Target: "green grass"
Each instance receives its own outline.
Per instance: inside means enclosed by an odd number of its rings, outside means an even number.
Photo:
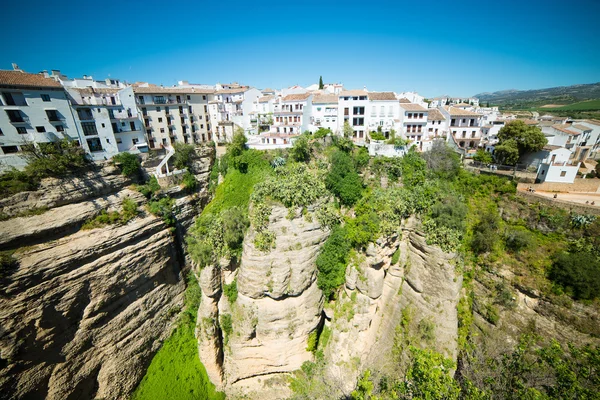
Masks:
[[[538,109],[541,111],[543,110],[548,112],[557,111],[591,111],[600,110],[600,100],[591,100],[579,102],[572,104],[554,108],[546,107]]]
[[[214,385],[210,382],[205,369],[198,356],[197,340],[194,334],[197,310],[200,303],[200,288],[195,278],[191,274],[188,278],[188,285],[185,296],[187,306],[181,316],[178,326],[171,336],[163,344],[161,348],[154,357],[144,377],[132,396],[132,400],[150,400],[161,399],[184,400],[190,399],[207,400],[220,400],[225,399],[225,394],[216,391]]]

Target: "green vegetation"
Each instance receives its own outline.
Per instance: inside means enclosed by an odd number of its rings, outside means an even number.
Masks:
[[[222,330],[223,334],[223,344],[226,346],[228,343],[230,337],[233,332],[233,327],[231,314],[221,314],[220,317],[220,326]]]
[[[116,224],[125,224],[138,215],[139,212],[137,203],[128,197],[122,200],[122,208],[121,212],[117,211],[109,212],[102,210],[101,214],[92,219],[87,221],[82,225],[81,229],[86,230],[93,229]]]
[[[194,399],[225,400],[224,394],[216,391],[209,379],[205,369],[198,356],[197,341],[194,332],[196,321],[196,316],[201,297],[200,288],[194,276],[191,272],[188,277],[187,288],[185,294],[185,309],[179,319],[177,327],[170,337],[165,341],[160,349],[154,357],[144,377],[132,396],[132,400],[177,399]]]
[[[483,164],[489,164],[493,162],[493,157],[491,153],[486,151],[483,149],[478,149],[473,157],[473,160]]]
[[[10,275],[18,265],[18,261],[13,256],[14,251],[0,251],[0,280]]]
[[[176,169],[190,169],[195,158],[195,149],[194,145],[177,142],[174,146],[173,164]]]
[[[362,181],[356,170],[351,156],[347,153],[341,150],[333,151],[331,158],[331,169],[326,178],[326,182],[327,188],[339,198],[341,203],[345,205],[353,205],[360,198],[363,187]]]
[[[31,209],[22,211],[18,213],[11,216],[8,215],[1,212],[0,213],[0,221],[5,221],[13,218],[24,217],[29,217],[34,216],[41,215],[48,211],[49,209],[50,208],[44,206],[42,207],[33,208]]]
[[[589,251],[573,251],[575,252],[563,253],[558,255],[551,268],[549,274],[550,279],[562,287],[568,293],[576,299],[590,300],[595,298],[600,297],[600,261],[597,255]]]
[[[189,193],[193,193],[196,189],[198,184],[194,175],[188,171],[187,171],[183,174],[182,179],[182,183],[181,183],[184,189]]]
[[[226,296],[231,304],[235,303],[237,299],[238,295],[237,286],[237,279],[234,279],[231,284],[223,284],[223,292]]]
[[[318,139],[324,138],[324,137],[333,135],[333,132],[328,128],[322,128],[322,127],[313,133],[313,138]]]
[[[147,183],[143,185],[137,185],[135,188],[147,198],[150,198],[154,196],[159,192],[161,188],[156,177],[155,176],[151,176]]]
[[[31,191],[37,189],[41,179],[48,177],[59,177],[75,173],[90,165],[84,151],[75,141],[71,141],[67,139],[63,139],[58,141],[47,143],[40,143],[37,145],[29,144],[21,146],[23,151],[22,155],[29,163],[22,172],[15,169],[6,172],[0,175],[0,198],[4,198],[23,191]]]
[[[129,177],[134,177],[138,176],[140,172],[141,164],[138,156],[127,152],[117,154],[112,157],[112,161],[120,168],[122,174]]]
[[[499,144],[495,148],[494,155],[499,162],[504,164],[513,165],[517,163],[520,157],[528,153],[539,151],[547,144],[547,140],[539,128],[534,126],[528,126],[521,120],[515,120],[505,125],[498,133]]]
[[[595,99],[597,100],[592,100],[584,101],[562,106],[558,107],[544,108],[540,109],[547,112],[564,111],[600,111],[600,99]]]
[[[169,197],[164,197],[157,200],[152,200],[148,201],[147,205],[147,209],[150,213],[154,215],[162,218],[164,223],[169,227],[175,227],[176,220],[173,209],[175,205],[175,200]]]
[[[296,139],[292,147],[289,151],[290,158],[295,161],[300,162],[305,162],[309,161],[310,157],[310,149],[308,137],[306,135],[302,135]]]
[[[318,257],[316,263],[318,270],[318,286],[323,292],[326,298],[330,297],[337,288],[345,282],[345,272],[348,261],[351,245],[346,238],[347,233],[345,227],[335,227],[325,243],[324,244]]]

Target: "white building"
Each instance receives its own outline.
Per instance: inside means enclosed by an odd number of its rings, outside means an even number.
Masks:
[[[389,139],[391,131],[396,129],[396,122],[400,117],[400,104],[393,92],[368,92],[368,98],[369,102],[368,109],[368,126],[369,132],[380,130],[385,137]]]
[[[478,147],[481,140],[481,122],[483,118],[481,114],[463,109],[450,106],[438,108],[449,122],[449,130],[454,140],[461,149],[474,149]]]
[[[338,122],[338,96],[333,94],[315,94],[312,99],[312,105],[310,119],[310,124],[309,131],[314,132],[320,128],[325,128],[329,129],[334,133],[339,132],[340,128]]]
[[[422,151],[428,151],[431,147],[434,140],[441,138],[447,139],[448,133],[448,122],[442,113],[437,109],[432,109],[428,109],[427,118],[426,131],[422,138]]]
[[[59,82],[39,74],[31,74],[23,72],[15,66],[15,71],[0,70],[0,131],[0,168],[5,169],[12,165],[20,169],[25,166],[26,162],[20,155],[24,145],[31,143],[42,143],[54,141],[63,138],[67,138],[78,141],[88,153],[90,149],[87,142],[78,130],[66,92]]]
[[[344,124],[347,121],[353,129],[354,133],[352,138],[355,142],[360,144],[365,143],[367,137],[368,123],[366,112],[369,105],[368,94],[365,90],[349,90],[345,91],[341,91],[338,97],[338,119],[339,133],[342,133]]]
[[[290,94],[284,97],[280,98],[278,102],[274,104],[274,122],[271,128],[271,133],[276,134],[285,134],[298,135],[305,131],[309,130],[310,126],[310,117],[312,114],[312,101],[313,95],[310,93],[302,93],[298,94]]]
[[[540,183],[547,182],[573,183],[576,177],[580,165],[579,161],[570,161],[571,156],[572,154],[570,150],[560,147],[555,147],[549,151],[547,156],[542,161],[539,166],[536,181]]]
[[[255,102],[263,94],[257,89],[235,84],[217,84],[217,89],[212,100],[209,104],[209,110],[211,121],[214,127],[215,140],[220,143],[230,142],[236,129],[241,127],[247,135],[252,133],[253,127],[251,120],[253,116],[252,112],[255,108]]]
[[[423,139],[427,132],[426,131],[428,123],[428,111],[429,110],[418,104],[408,103],[399,103],[400,110],[399,125],[400,131],[405,138],[411,141],[411,144],[416,145],[419,150],[423,150]]]
[[[255,102],[255,107],[251,114],[252,133],[257,134],[265,132],[269,132],[271,127],[274,123],[273,116],[275,108],[275,104],[277,97],[273,94],[267,95],[257,98]]]

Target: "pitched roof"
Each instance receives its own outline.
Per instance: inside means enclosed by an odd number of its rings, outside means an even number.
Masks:
[[[442,121],[446,119],[441,112],[437,109],[429,109],[428,116],[428,121]]]
[[[264,93],[268,93],[273,92],[274,94],[274,90],[270,88],[265,88],[267,89],[263,89],[262,92]]]
[[[170,87],[168,88],[155,86],[145,87],[135,87],[135,85],[133,89],[135,93],[144,94],[210,94],[214,93],[214,89],[189,88],[176,88]]]
[[[248,88],[250,87],[244,86],[243,87],[228,89],[222,89],[215,92],[215,94],[231,94],[245,92],[250,89]]]
[[[590,124],[591,124],[600,126],[600,120],[591,119],[587,119],[583,121]]]
[[[60,88],[62,88],[61,84],[53,79],[47,78],[40,74],[31,74],[20,71],[0,70],[0,86],[19,87]]]
[[[275,98],[275,96],[273,95],[269,95],[265,96],[258,98],[258,102],[261,103],[266,103],[271,100]]]
[[[554,145],[550,145],[548,144],[544,146],[543,145],[543,150],[553,151],[554,150],[561,148],[561,146]]]
[[[400,99],[399,98],[399,103],[403,104],[404,103],[411,103],[411,101],[404,97]]]
[[[428,110],[418,104],[410,103],[402,103],[401,102],[400,107],[407,111],[426,111]]]
[[[586,131],[592,130],[593,129],[589,127],[581,124],[575,124],[571,126],[579,130]]]
[[[341,91],[338,97],[358,96],[367,96],[368,94],[365,90],[361,89],[357,90],[347,90]]]
[[[444,106],[444,108],[448,111],[451,116],[476,116],[481,117],[481,114],[476,113],[474,112],[450,106]]]
[[[395,94],[392,92],[368,92],[368,97],[370,100],[383,101],[391,100],[394,101],[396,100]]]
[[[290,94],[281,99],[283,100],[281,101],[300,101],[305,100],[312,94],[307,92],[307,93],[294,94]]]
[[[100,88],[87,87],[83,88],[72,88],[72,89],[81,93],[82,94],[114,94],[118,93],[121,89],[111,88]]]
[[[522,121],[527,125],[538,125],[538,121],[537,120],[529,119],[518,119]]]
[[[312,103],[315,104],[337,104],[338,102],[338,97],[337,95],[327,94],[318,94],[313,97]]]
[[[552,125],[553,128],[564,133],[571,135],[579,135],[582,133],[580,132],[572,131],[568,129],[566,129],[572,125],[554,124],[556,125]]]
[[[455,107],[469,107],[472,105],[462,102],[460,103],[455,105]]]

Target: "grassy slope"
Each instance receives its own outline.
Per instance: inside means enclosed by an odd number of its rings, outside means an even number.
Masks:
[[[195,278],[190,274],[185,295],[186,308],[180,318],[177,329],[173,333],[165,342],[153,359],[144,377],[132,396],[132,400],[181,399],[198,399],[221,400],[225,398],[224,393],[216,392],[214,385],[210,382],[205,369],[198,356],[197,343],[194,333],[197,312],[200,302],[200,288]]]
[[[591,111],[600,110],[600,100],[592,100],[588,101],[585,101],[563,106],[561,107],[543,108],[543,110],[552,111]]]

